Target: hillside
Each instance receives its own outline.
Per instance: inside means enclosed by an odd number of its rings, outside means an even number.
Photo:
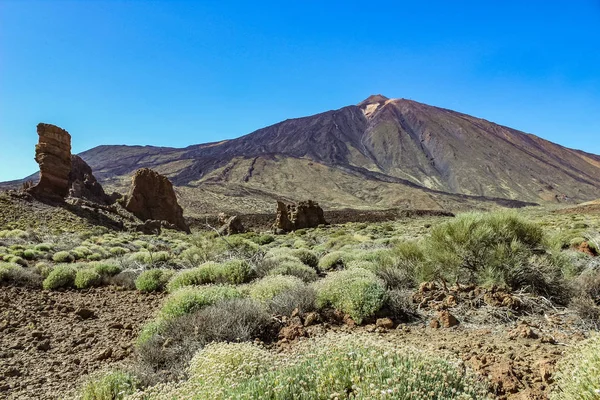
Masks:
[[[218,208],[246,212],[271,210],[274,197],[295,200],[309,197],[317,199],[328,208],[377,208],[402,207],[455,209],[480,203],[497,204],[493,197],[539,203],[563,201],[578,202],[600,198],[600,156],[566,148],[529,134],[460,113],[403,99],[391,99],[375,94],[359,104],[307,117],[287,120],[232,140],[191,146],[183,149],[143,146],[98,146],[79,155],[90,164],[99,180],[111,190],[124,190],[133,171],[142,167],[150,167],[168,176],[176,186],[186,212],[196,214],[214,211]]]

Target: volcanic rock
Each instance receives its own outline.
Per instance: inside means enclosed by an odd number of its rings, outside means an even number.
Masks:
[[[292,204],[286,205],[280,201],[277,202],[277,214],[275,223],[273,227],[275,231],[282,231],[287,232],[299,229],[309,228],[313,228],[326,223],[322,208],[315,202],[310,200],[300,202],[296,205]]]
[[[63,198],[67,196],[69,189],[69,175],[71,171],[71,136],[67,131],[54,125],[42,123],[37,124],[37,132],[40,140],[36,146],[36,154],[35,159],[40,168],[40,179],[38,183],[29,189],[29,192],[38,197],[55,198]]]
[[[221,225],[219,229],[219,233],[229,235],[242,233],[246,232],[239,216],[229,216],[224,213],[219,213],[219,224]]]
[[[183,210],[179,205],[177,199],[172,183],[164,176],[148,168],[137,169],[133,176],[131,189],[126,197],[122,200],[125,208],[143,221],[150,220],[157,220],[166,221],[173,225],[178,229],[190,233],[190,230],[183,217]]]
[[[103,188],[93,175],[91,167],[81,158],[76,155],[71,155],[71,170],[69,174],[69,196],[75,198],[81,198],[86,199],[95,203],[104,204],[110,204],[113,202],[112,198],[105,193]]]

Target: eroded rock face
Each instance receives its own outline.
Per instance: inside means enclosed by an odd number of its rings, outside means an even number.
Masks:
[[[240,218],[237,216],[230,216],[224,213],[219,213],[219,224],[221,225],[219,229],[219,233],[229,235],[242,233],[246,232]]]
[[[40,140],[36,146],[36,154],[35,159],[40,168],[40,178],[39,182],[28,190],[32,194],[39,197],[62,198],[67,196],[69,189],[69,174],[71,170],[71,136],[66,130],[50,124],[41,123],[37,125],[37,132]]]
[[[143,168],[136,171],[133,176],[131,188],[127,196],[123,199],[123,204],[125,208],[143,221],[150,220],[155,220],[166,221],[173,225],[178,229],[189,233],[190,230],[183,217],[183,209],[179,206],[172,183],[164,176],[148,168]]]
[[[275,223],[273,227],[276,231],[283,231],[287,232],[299,229],[316,227],[322,224],[326,224],[322,208],[315,202],[310,200],[300,202],[296,205],[292,204],[286,205],[283,202],[277,201],[277,214]]]
[[[93,175],[91,167],[82,159],[76,155],[71,155],[71,170],[69,174],[69,197],[86,199],[95,203],[104,204],[111,204],[115,201],[103,191],[104,190]]]

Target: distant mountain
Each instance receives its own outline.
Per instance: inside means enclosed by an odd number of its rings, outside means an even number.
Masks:
[[[391,99],[374,94],[359,104],[307,117],[287,120],[232,140],[191,146],[183,149],[142,146],[100,146],[79,154],[92,167],[97,178],[111,189],[122,190],[132,172],[141,167],[150,167],[169,176],[177,188],[187,213],[198,214],[223,209],[244,212],[272,210],[274,197],[295,200],[312,197],[329,208],[376,208],[399,207],[459,209],[476,205],[506,204],[505,199],[539,203],[562,201],[580,202],[600,198],[600,156],[566,148],[532,135],[453,111],[403,99]]]

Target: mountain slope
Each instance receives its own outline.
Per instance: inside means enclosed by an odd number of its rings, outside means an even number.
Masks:
[[[211,203],[199,198],[203,195],[233,207],[234,201],[250,190],[257,198],[289,197],[293,199],[312,197],[325,202],[331,207],[390,207],[399,204],[413,205],[431,198],[440,208],[466,201],[463,195],[540,202],[571,200],[580,202],[600,197],[600,156],[566,148],[532,135],[464,114],[403,99],[391,99],[375,94],[359,104],[307,117],[287,120],[233,140],[191,146],[183,149],[134,146],[101,146],[80,154],[92,167],[97,177],[110,188],[119,189],[128,183],[128,176],[139,167],[151,167],[169,176],[190,204],[198,202],[198,210],[211,208]],[[260,207],[251,200],[243,199],[250,204],[242,208]],[[443,193],[458,195],[449,197]]]

